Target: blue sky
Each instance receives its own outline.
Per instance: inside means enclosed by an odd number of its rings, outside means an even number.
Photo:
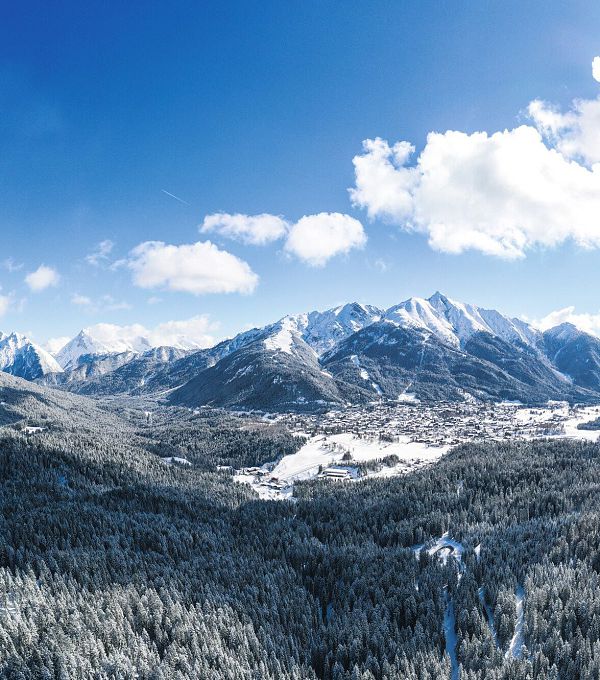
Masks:
[[[598,314],[600,230],[572,207],[559,205],[560,214],[586,223],[580,231],[548,239],[533,222],[518,257],[492,253],[470,240],[458,254],[452,224],[441,237],[432,235],[432,215],[446,209],[412,190],[410,220],[393,207],[392,193],[378,209],[371,185],[353,206],[347,189],[357,186],[353,158],[361,153],[363,139],[406,140],[414,144],[413,165],[424,149],[430,131],[495,132],[532,124],[527,105],[536,99],[551,103],[542,112],[569,112],[576,97],[595,102],[600,86],[592,77],[591,61],[600,51],[600,4],[592,2],[400,2],[60,3],[22,2],[6,6],[0,28],[0,195],[4,267],[0,268],[1,328],[28,331],[38,340],[70,335],[95,322],[155,325],[208,314],[207,332],[219,337],[296,312],[356,299],[386,307],[412,295],[426,296],[439,289],[452,297],[535,319],[572,305],[580,313]],[[362,222],[364,234],[321,263],[303,251],[302,239],[319,238],[319,221],[298,232],[295,247],[284,237],[262,245],[249,244],[219,228],[199,233],[205,216],[219,212],[252,216],[265,213],[285,218],[285,229],[293,230],[302,217],[336,212]],[[259,281],[228,285],[239,292],[204,292],[208,286],[188,286],[172,274],[149,272],[147,254],[130,254],[140,244],[156,241],[178,248],[210,239],[218,250],[212,266],[219,270],[244,263]],[[547,134],[546,144],[589,171],[596,157],[573,147],[573,131],[549,127],[540,113],[537,128]],[[586,177],[563,201],[593,193]],[[185,252],[205,267],[215,252]],[[107,241],[105,256],[88,258]],[[37,270],[43,264],[57,276]]]

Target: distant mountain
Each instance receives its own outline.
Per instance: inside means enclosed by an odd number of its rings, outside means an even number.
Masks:
[[[12,333],[7,335],[0,333],[0,371],[29,380],[34,380],[50,373],[60,373],[62,368],[52,356],[42,348],[34,343],[25,336],[17,333]]]
[[[381,399],[457,400],[472,397],[489,400],[507,399],[539,404],[553,398],[574,401],[600,401],[600,340],[567,324],[543,333],[522,321],[485,308],[452,300],[438,292],[426,299],[413,297],[386,310],[353,302],[327,310],[286,316],[274,323],[247,331],[207,349],[197,349],[183,337],[176,340],[181,347],[148,347],[150,341],[143,337],[105,340],[100,327],[85,329],[62,349],[58,356],[65,370],[43,355],[37,369],[33,358],[5,361],[6,369],[57,387],[89,395],[154,395],[191,408],[202,405],[269,410],[324,407],[329,404],[360,403]]]
[[[521,320],[509,318],[494,310],[489,310],[472,305],[454,301],[438,292],[428,299],[413,297],[389,309],[385,314],[386,318],[403,326],[410,326],[428,329],[443,341],[455,346],[463,344],[476,333],[485,332],[509,342],[517,341],[529,345],[536,345],[542,336],[539,332]]]
[[[350,335],[377,321],[383,316],[384,312],[374,306],[364,305],[354,302],[321,312],[316,311],[291,317],[304,341],[319,354],[325,352]]]
[[[192,406],[205,405],[269,410],[300,409],[317,404],[335,404],[343,400],[335,380],[321,368],[316,352],[303,340],[291,318],[285,318],[278,327],[224,357],[213,366],[204,370],[173,393],[170,398],[171,403]]]
[[[51,386],[62,386],[73,392],[90,395],[142,394],[152,390],[144,389],[146,381],[156,375],[166,364],[171,366],[179,359],[188,356],[190,352],[170,347],[151,348],[141,355],[134,352],[125,352],[117,354],[93,355],[82,355],[75,366],[57,375],[48,375],[39,382]]]
[[[600,392],[600,339],[576,328],[573,324],[564,323],[543,333],[544,350],[548,358],[554,366],[571,380],[576,385]]]
[[[478,332],[471,336],[463,349],[444,342],[433,332],[417,326],[403,326],[385,320],[369,327],[350,337],[322,358],[322,366],[336,378],[371,391],[372,398],[383,396],[389,399],[402,399],[412,394],[417,399],[453,400],[463,398],[467,393],[479,399],[498,400],[520,400],[526,402],[542,402],[550,399],[577,398],[584,400],[591,396],[584,391],[575,390],[567,380],[553,371],[536,351],[524,344],[511,344],[488,333]]]
[[[74,369],[79,363],[82,357],[86,357],[85,362],[89,362],[89,357],[102,357],[110,355],[121,355],[130,354],[132,359],[140,356],[155,349],[159,350],[166,345],[156,343],[157,338],[153,338],[151,333],[148,337],[142,334],[134,335],[128,330],[124,331],[117,327],[104,324],[100,324],[83,329],[56,354],[56,359],[64,369]],[[169,338],[169,348],[185,351],[198,351],[201,347],[196,341],[183,335],[175,335]]]
[[[83,329],[56,354],[56,360],[65,369],[72,369],[76,367],[81,357],[98,356],[103,356],[111,354],[118,354],[129,353],[137,355],[152,348],[150,343],[144,336],[131,339],[125,339],[117,338],[109,340],[95,336],[92,329]]]

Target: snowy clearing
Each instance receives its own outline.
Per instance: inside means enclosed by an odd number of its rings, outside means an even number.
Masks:
[[[408,437],[401,437],[395,442],[386,442],[373,438],[363,438],[350,433],[343,433],[332,435],[321,435],[313,437],[296,453],[283,457],[271,470],[268,466],[260,471],[242,471],[234,477],[236,481],[251,484],[262,498],[288,498],[293,494],[293,482],[315,478],[321,472],[342,463],[350,467],[350,477],[361,479],[401,475],[435,462],[448,451],[448,447],[432,447],[420,442],[411,442]],[[353,464],[384,459],[392,455],[398,456],[399,462],[394,466],[384,466],[379,470],[367,473],[366,477],[360,477],[352,472]],[[273,488],[274,483],[284,485],[282,489]]]
[[[180,457],[164,457],[160,459],[168,465],[174,465],[191,466],[191,462],[184,458]]]

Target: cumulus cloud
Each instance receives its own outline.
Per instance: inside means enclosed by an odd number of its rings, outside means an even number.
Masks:
[[[428,134],[426,145],[413,166],[406,165],[412,149],[403,143],[392,146],[382,139],[366,140],[363,154],[354,158],[356,185],[350,192],[354,204],[367,209],[369,216],[398,224],[405,229],[425,233],[434,249],[450,253],[459,253],[471,249],[506,258],[523,257],[528,249],[537,246],[555,246],[570,238],[583,247],[598,247],[600,243],[600,165],[590,168],[567,158],[558,150],[546,146],[539,131],[530,125],[489,135],[484,132],[470,134],[454,131]]]
[[[344,254],[355,248],[363,248],[367,240],[362,224],[357,220],[347,215],[338,213],[321,213],[303,217],[291,227],[285,244],[285,250],[310,265],[316,267],[323,267],[329,259],[337,255]]]
[[[540,100],[533,100],[528,107],[528,112],[534,123],[550,144],[554,147],[567,159],[572,159],[590,167],[600,161],[600,99],[590,100],[574,100],[571,110],[563,114],[555,107]]]
[[[600,337],[600,312],[595,314],[591,313],[578,313],[573,305],[562,309],[553,311],[541,319],[532,322],[533,325],[543,331],[554,327],[564,323],[571,323],[581,330]]]
[[[132,250],[127,261],[127,266],[132,272],[133,281],[136,286],[147,289],[162,288],[174,291],[184,291],[197,295],[209,293],[252,293],[260,280],[247,263],[230,253],[220,249],[210,241],[181,245],[171,245],[156,241],[142,243]]]
[[[107,239],[98,243],[93,251],[85,257],[87,263],[93,266],[99,266],[100,264],[108,259],[115,245],[113,241]]]
[[[164,322],[158,325],[151,330],[148,335],[152,343],[156,346],[175,346],[182,347],[187,345],[191,348],[196,347],[201,348],[213,346],[216,341],[213,333],[218,330],[219,326],[218,322],[212,322],[207,315],[199,315],[186,320],[171,321]]]
[[[380,137],[363,142],[363,153],[354,158],[355,186],[349,190],[354,205],[366,209],[369,217],[399,225],[405,230],[426,234],[432,248],[449,253],[461,253],[469,249],[505,258],[521,258],[531,248],[556,246],[569,239],[586,248],[600,248],[600,99],[575,101],[566,114],[544,101],[532,100],[527,110],[533,124],[493,133],[449,131],[429,134],[425,146],[415,159],[415,147],[405,140],[392,144]],[[600,57],[593,67],[600,71]]]
[[[280,216],[265,213],[253,216],[241,214],[216,213],[206,216],[200,228],[201,233],[216,232],[224,236],[252,245],[264,245],[285,238],[284,248],[287,253],[295,256],[311,266],[324,266],[328,260],[337,255],[346,253],[355,248],[362,248],[366,242],[366,236],[362,224],[350,216],[338,213],[322,213],[304,216],[294,223]]]
[[[34,271],[27,274],[25,278],[25,282],[29,287],[32,292],[40,292],[50,287],[58,285],[60,277],[57,271],[52,268],[42,264]]]
[[[279,216],[264,213],[252,216],[241,214],[231,214],[219,212],[206,216],[200,228],[201,233],[216,232],[225,237],[253,245],[264,245],[280,239],[285,235],[289,227],[288,222]]]
[[[595,56],[592,62],[592,74],[594,79],[598,82],[600,82],[600,56]]]

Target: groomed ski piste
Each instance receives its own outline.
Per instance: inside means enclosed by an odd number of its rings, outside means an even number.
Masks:
[[[379,477],[386,477],[404,474],[434,463],[448,451],[450,447],[433,447],[420,442],[411,442],[408,437],[399,438],[397,442],[390,443],[359,437],[351,433],[334,434],[311,437],[297,453],[285,456],[278,463],[264,466],[259,470],[242,470],[234,477],[237,482],[250,484],[261,498],[277,500],[289,498],[293,495],[293,484],[298,481],[315,478],[324,470],[333,467],[346,471],[350,481]],[[382,465],[378,471],[369,471],[364,477],[360,478],[357,463],[381,460],[393,455],[397,456],[399,460],[397,464],[390,466]]]

